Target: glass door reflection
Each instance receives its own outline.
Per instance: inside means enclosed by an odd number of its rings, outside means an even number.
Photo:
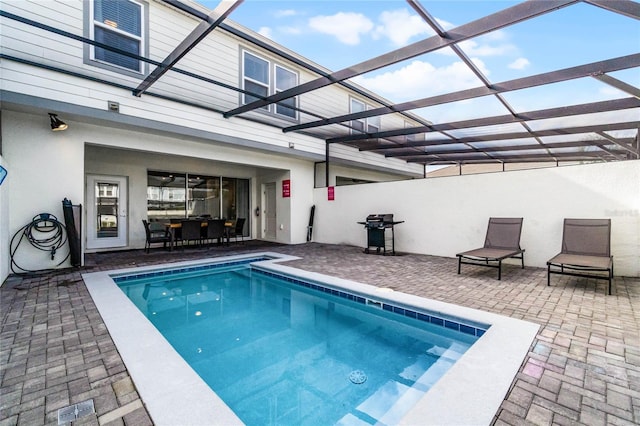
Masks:
[[[118,237],[118,226],[119,218],[118,214],[119,208],[119,186],[117,183],[105,182],[97,182],[95,190],[96,220],[96,238],[111,238]]]

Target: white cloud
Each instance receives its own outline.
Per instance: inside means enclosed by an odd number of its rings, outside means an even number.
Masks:
[[[427,62],[415,60],[408,65],[402,68],[370,77],[358,76],[353,81],[389,99],[394,102],[398,102],[426,97],[449,92],[480,86],[481,83],[463,62],[458,61],[446,66],[438,68]],[[490,74],[481,60],[475,58],[474,62],[485,75]]]
[[[500,30],[495,30],[484,35],[479,38],[481,39],[491,41],[502,41],[506,40],[510,37],[509,36],[507,32],[499,29]]]
[[[376,26],[375,30],[373,34],[374,39],[385,37],[389,38],[394,45],[401,46],[408,44],[409,40],[416,36],[422,36],[422,38],[433,34],[433,31],[423,19],[416,15],[411,15],[407,9],[398,9],[400,10],[382,12],[379,18],[380,24]]]
[[[480,37],[468,40],[458,43],[458,46],[469,56],[484,57],[514,55],[518,54],[519,50],[515,45],[509,42],[510,36],[506,31],[500,30],[496,30]],[[447,54],[451,53],[442,49],[438,51]]]
[[[447,21],[437,18],[435,18],[438,24],[446,31],[450,29],[455,27],[455,25]]]
[[[287,9],[285,10],[279,10],[274,13],[274,17],[278,18],[282,18],[286,17],[295,16],[298,14],[295,10],[291,9]]]
[[[468,40],[458,43],[458,46],[469,56],[500,56],[509,54],[517,51],[516,47],[509,43],[496,44],[480,43],[475,40]]]
[[[615,98],[624,96],[627,93],[620,90],[611,86],[603,86],[599,88],[598,92],[604,97],[611,98]]]
[[[530,64],[530,62],[525,58],[521,58],[523,57],[517,59],[508,65],[509,69],[521,70],[527,68]]]
[[[259,34],[270,39],[273,39],[272,29],[268,27],[264,26],[262,27],[260,27],[260,29],[258,31]]]
[[[350,45],[356,45],[360,43],[360,36],[369,33],[373,28],[373,23],[364,15],[357,13],[348,13],[340,12],[331,16],[317,16],[309,19],[309,26],[316,31],[334,36],[341,42]]]
[[[278,32],[285,34],[292,35],[297,35],[302,34],[302,32],[301,28],[292,26],[281,26],[283,27],[278,27]]]

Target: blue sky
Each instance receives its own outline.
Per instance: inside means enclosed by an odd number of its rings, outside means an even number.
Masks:
[[[296,1],[246,0],[228,17],[331,70],[336,71],[429,37],[435,34],[405,1],[334,1],[300,0]],[[459,45],[490,81],[494,83],[635,53],[640,50],[640,22],[582,2],[552,13],[504,28]],[[357,77],[354,81],[394,102],[400,102],[480,86],[480,82],[450,49],[441,50]],[[524,111],[624,97],[628,95],[590,78],[504,95],[517,110]],[[445,0],[432,1],[424,0],[420,4],[447,30],[520,3],[515,1]],[[461,119],[484,115],[489,111],[502,115],[506,111],[491,98],[464,102],[457,107],[455,117]],[[439,123],[454,118],[445,108],[433,107],[419,113]],[[616,78],[640,87],[640,71],[635,69],[611,74]],[[219,1],[200,0],[206,6],[213,9]]]

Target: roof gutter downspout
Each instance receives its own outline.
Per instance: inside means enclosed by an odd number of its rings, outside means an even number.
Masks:
[[[330,143],[326,142],[325,143],[325,186],[329,188],[329,181],[330,177],[329,168],[330,154],[329,152],[330,148]]]

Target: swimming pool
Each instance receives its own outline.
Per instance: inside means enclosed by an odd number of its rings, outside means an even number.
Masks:
[[[460,357],[486,330],[487,326],[412,310],[318,284],[254,268],[251,264],[264,259],[257,258],[238,265],[223,263],[191,268],[170,274],[152,273],[113,277],[117,284],[187,362],[247,425],[284,424],[346,424],[358,422],[364,424],[396,424],[412,406]]]
[[[537,325],[353,282],[307,272],[284,266],[282,262],[293,258],[275,253],[264,253],[260,255],[240,256],[196,262],[185,262],[165,268],[154,267],[88,274],[83,277],[155,424],[241,424],[242,420],[202,380],[115,284],[114,280],[123,285],[127,280],[155,278],[156,283],[173,270],[227,268],[229,263],[245,263],[251,259],[262,258],[255,264],[259,271],[261,283],[269,281],[272,275],[285,276],[289,279],[287,294],[293,291],[297,298],[316,298],[319,291],[330,294],[325,306],[345,303],[349,310],[357,310],[361,315],[402,316],[402,329],[421,321],[429,328],[441,322],[443,330],[463,327],[471,346],[433,387],[424,395],[407,397],[386,407],[390,399],[385,393],[394,385],[379,386],[377,395],[366,398],[370,403],[362,407],[366,414],[387,424],[488,424],[502,401],[538,329]],[[167,308],[178,301],[163,297],[155,297],[157,303],[151,306],[146,302],[154,291],[158,296],[164,291],[158,283],[153,290],[149,280],[145,297],[144,283],[137,290],[124,284],[124,290],[135,294],[133,299],[145,300],[149,316],[162,316],[162,307]],[[208,295],[192,293],[192,315],[194,319],[206,317],[204,309],[209,309],[226,296],[215,290],[205,289]],[[341,414],[329,422],[339,424],[362,424],[371,418]],[[384,414],[398,405],[406,405],[406,398],[412,399],[411,406],[385,418]],[[298,404],[297,410],[310,402],[304,398],[297,401],[281,400],[281,407]],[[197,359],[199,355],[197,349],[210,351],[205,342],[186,350]],[[350,371],[374,375],[380,365],[368,365],[361,370]],[[333,364],[336,374],[349,375],[342,364]],[[253,401],[247,407],[263,412],[266,408]],[[289,300],[286,310],[291,314],[297,303]],[[428,368],[414,373],[420,378]],[[256,423],[243,414],[247,423]],[[364,385],[351,383],[353,389]],[[404,383],[404,387],[411,388],[411,383]],[[364,377],[355,375],[356,382]],[[348,341],[339,343],[355,346]],[[316,376],[316,380],[328,379]]]

